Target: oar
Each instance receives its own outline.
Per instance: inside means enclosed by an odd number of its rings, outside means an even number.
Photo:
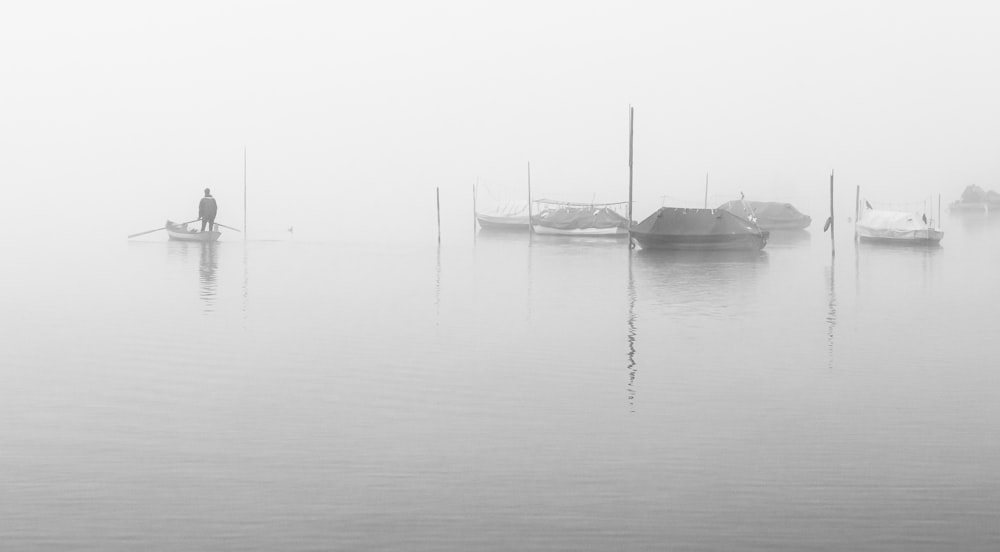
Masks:
[[[163,230],[167,227],[165,226],[158,228],[138,233],[132,234],[127,237],[129,239],[139,236],[151,233],[162,230]],[[193,222],[196,222],[201,219],[194,219],[196,220],[186,222],[184,223],[180,223],[180,225],[184,225],[189,224]]]
[[[232,227],[217,223],[215,223],[215,225],[221,227],[232,230],[237,232],[241,232],[241,230],[237,228]]]
[[[143,235],[166,229],[164,228],[166,227],[161,227],[155,229],[142,232],[129,235],[128,238],[129,239]]]

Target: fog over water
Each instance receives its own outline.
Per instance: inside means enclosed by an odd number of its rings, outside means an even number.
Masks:
[[[0,547],[15,550],[976,550],[1000,550],[1000,381],[990,347],[997,334],[1000,216],[946,210],[968,184],[1000,190],[997,7],[990,3],[709,2],[686,5],[645,2],[370,2],[366,3],[180,2],[154,6],[123,2],[9,3],[0,8],[0,211],[6,224],[0,284]],[[712,206],[737,198],[791,202],[814,219],[806,231],[773,233],[764,251],[752,254],[656,253],[615,240],[474,231],[473,184],[481,208],[527,197],[528,162],[533,196],[574,201],[627,200],[629,105],[635,110],[635,220],[664,205],[693,207]],[[940,247],[885,247],[852,240],[856,187],[874,203],[937,215],[940,196],[945,236]],[[245,147],[249,239],[228,228],[217,243],[169,242],[161,230],[127,241],[126,235],[194,218],[204,187],[219,200],[219,223],[242,228]],[[835,170],[836,254],[823,230]],[[441,191],[441,244],[436,225],[436,189]]]
[[[295,226],[300,235],[334,238],[359,234],[398,241],[399,234],[371,221],[405,215],[409,227],[434,233],[433,188],[442,187],[445,222],[464,217],[475,178],[522,200],[528,160],[539,195],[621,201],[627,197],[627,106],[636,105],[636,214],[648,214],[666,197],[700,206],[706,172],[718,204],[738,196],[785,200],[821,210],[829,171],[837,169],[847,205],[857,184],[886,201],[920,202],[938,194],[953,200],[968,183],[997,188],[1000,78],[990,69],[1000,41],[994,29],[998,8],[990,3],[838,2],[824,7],[790,2],[708,2],[676,6],[657,3],[463,2],[282,3],[233,1],[144,6],[126,2],[11,3],[1,8],[0,41],[4,72],[0,169],[7,218],[27,223],[34,214],[17,206],[44,200],[46,227],[61,233],[84,221],[107,235],[134,232],[193,211],[201,189],[210,185],[221,203],[220,221],[241,222],[242,147],[248,148],[249,210],[259,235]]]

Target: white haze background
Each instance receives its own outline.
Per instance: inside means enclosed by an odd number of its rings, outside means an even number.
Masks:
[[[707,172],[715,205],[744,191],[749,198],[790,200],[822,222],[826,215],[829,172],[836,168],[838,210],[848,217],[857,184],[873,199],[919,203],[940,193],[947,204],[969,183],[999,189],[1000,80],[997,69],[999,4],[991,2],[302,2],[6,2],[0,9],[0,175],[3,217],[18,233],[115,239],[174,220],[194,219],[202,188],[211,186],[221,205],[219,223],[242,225],[243,147],[248,151],[250,236],[277,236],[294,224],[296,239],[435,240],[434,188],[440,186],[446,240],[471,240],[471,187],[478,177],[496,196],[523,199],[529,160],[536,196],[614,201],[627,199],[627,106],[636,107],[635,161],[636,219],[643,218],[663,201],[699,207]]]

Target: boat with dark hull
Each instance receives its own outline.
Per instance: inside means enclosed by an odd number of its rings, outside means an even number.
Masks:
[[[631,236],[644,249],[704,251],[761,250],[766,246],[769,233],[760,229],[754,222],[740,217],[727,210],[717,209],[697,209],[662,207],[644,220],[631,228]]]

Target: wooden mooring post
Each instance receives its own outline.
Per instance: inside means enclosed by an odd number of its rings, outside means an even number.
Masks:
[[[476,235],[478,222],[477,219],[477,199],[478,177],[476,182],[473,186],[473,203],[472,201],[473,209],[473,227],[474,241]]]

